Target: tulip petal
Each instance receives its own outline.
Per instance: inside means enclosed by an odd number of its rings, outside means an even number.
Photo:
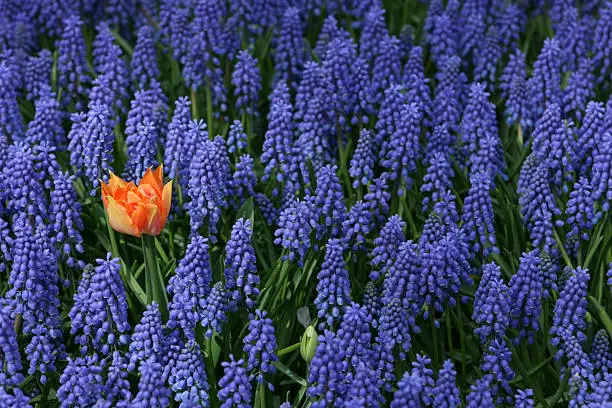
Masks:
[[[128,214],[127,210],[116,201],[110,194],[105,200],[107,213],[108,213],[109,222],[112,228],[118,232],[138,237],[140,237],[141,233],[139,229],[135,224]]]
[[[161,196],[162,192],[163,184],[161,172],[163,169],[161,165],[154,172],[148,167],[146,171],[139,184],[139,187],[146,185],[153,187],[156,192],[157,196]]]
[[[161,207],[162,217],[165,223],[169,213],[171,207],[172,193],[172,189],[173,183],[171,179],[164,187],[161,198],[162,199],[162,203]]]
[[[110,188],[113,193],[119,189],[122,189],[126,187],[129,183],[117,176],[111,171],[110,170],[110,175],[108,184]]]
[[[148,218],[146,226],[143,228],[142,233],[155,236],[160,234],[165,222],[162,218],[162,214],[157,206],[148,204],[147,207],[148,211]]]

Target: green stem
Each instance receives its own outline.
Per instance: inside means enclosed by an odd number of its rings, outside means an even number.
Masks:
[[[190,91],[191,106],[192,114],[193,118],[196,119],[199,117],[197,103],[197,90],[193,88]]]
[[[157,259],[157,252],[155,244],[155,237],[147,235],[142,235],[142,247],[145,266],[145,289],[147,304],[151,304],[154,300],[158,304],[160,311],[165,320],[167,317],[167,298],[163,278],[160,271]]]
[[[206,337],[205,343],[206,347],[206,353],[207,357],[206,368],[209,382],[210,386],[210,390],[209,397],[212,403],[217,397],[217,383],[216,379],[214,361],[214,357],[212,351],[212,337]]]
[[[438,346],[437,335],[437,329],[435,325],[435,321],[434,312],[430,310],[431,316],[430,320],[431,328],[432,339],[434,350],[434,365],[436,368],[439,367],[440,363],[438,350],[439,344]]]
[[[108,215],[106,211],[104,211],[108,230],[110,242],[111,244],[111,251],[113,255],[113,257],[117,258],[121,258],[116,239],[115,232],[111,226],[109,220]]]
[[[588,295],[589,306],[591,306],[595,313],[601,321],[603,325],[608,333],[608,334],[612,339],[612,321],[606,311],[600,303],[592,296]]]
[[[211,89],[210,84],[207,83],[206,88],[206,100],[207,120],[209,139],[213,139],[215,135],[214,132],[212,99],[212,93]]]
[[[265,390],[265,385],[264,383],[260,383],[258,386],[258,391],[259,397],[260,407],[266,407]]]
[[[279,357],[283,355],[288,354],[300,348],[301,342],[298,342],[279,351],[278,350],[277,356]]]
[[[556,229],[554,231],[554,236],[561,252],[562,257],[564,260],[567,266],[568,266],[572,269],[574,269],[574,267],[567,253],[559,236]]]

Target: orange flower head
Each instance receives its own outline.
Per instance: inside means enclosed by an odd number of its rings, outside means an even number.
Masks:
[[[111,172],[108,184],[102,182],[102,197],[111,227],[116,231],[138,237],[144,234],[156,236],[160,234],[167,220],[170,208],[172,195],[172,180],[165,185],[163,183],[163,164],[155,170],[147,169],[138,186],[131,182],[126,182]]]

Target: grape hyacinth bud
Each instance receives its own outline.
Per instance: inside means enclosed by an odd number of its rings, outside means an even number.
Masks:
[[[17,101],[18,93],[18,89],[12,77],[12,73],[9,67],[4,63],[0,63],[0,86],[5,90],[0,97],[0,139],[22,141],[25,135],[25,129]]]
[[[527,337],[530,344],[533,340],[534,332],[539,331],[539,318],[541,307],[541,301],[543,293],[543,284],[542,273],[540,267],[540,252],[536,249],[528,253],[523,253],[519,261],[519,267],[517,273],[510,278],[509,287],[509,297],[511,301],[511,326],[519,331],[518,339],[513,340],[516,345],[521,338]]]
[[[24,408],[32,408],[32,405],[29,404],[30,398],[26,395],[18,388],[12,388],[13,395],[8,393],[6,387],[0,387],[0,403],[2,406]]]
[[[60,386],[57,391],[57,397],[62,408],[93,406],[100,396],[103,388],[102,368],[99,363],[97,353],[92,356],[80,357],[73,359],[68,356],[68,364],[60,376]]]
[[[51,85],[51,79],[53,63],[53,58],[51,53],[49,50],[43,49],[38,54],[38,56],[33,55],[27,56],[24,68],[24,88],[28,100],[36,100],[41,96],[49,94],[52,90]]]
[[[188,132],[191,119],[191,112],[190,108],[191,102],[187,97],[179,97],[175,102],[175,108],[173,116],[168,128],[168,132],[165,140],[164,155],[164,165],[169,177],[176,180],[179,175],[179,169],[185,168],[184,161],[190,162],[190,158],[184,156],[183,151],[184,141],[184,135]],[[187,184],[188,180],[179,179],[180,185],[184,187]]]
[[[200,300],[201,313],[200,314],[201,325],[206,329],[206,337],[211,339],[213,332],[221,333],[223,324],[228,321],[227,314],[229,308],[228,299],[224,286],[222,282],[216,282],[213,286],[211,291],[204,301]]]
[[[497,19],[496,23],[500,34],[501,43],[504,50],[509,50],[513,49],[518,41],[526,23],[527,17],[524,10],[519,4],[507,3]]]
[[[429,405],[432,401],[431,394],[432,396],[432,390],[435,385],[433,377],[434,372],[431,368],[431,359],[425,355],[417,354],[415,359],[412,363],[411,376],[418,376],[421,380],[422,388],[421,399],[424,404]]]
[[[419,311],[422,301],[419,294],[413,286],[414,281],[419,275],[421,271],[420,258],[418,252],[418,246],[410,240],[400,243],[396,253],[384,279],[383,286],[382,300],[385,305],[394,299],[398,299],[402,301],[402,306],[415,312]]]
[[[189,214],[192,232],[196,232],[202,226],[207,227],[209,232],[211,241],[216,242],[217,224],[221,216],[221,209],[228,206],[227,197],[229,192],[228,188],[231,182],[231,174],[228,170],[227,155],[219,149],[214,141],[202,140],[197,148],[197,153],[193,157],[189,169],[190,178],[187,193],[191,200],[186,206]],[[221,137],[220,141],[223,145],[225,151],[225,143]]]
[[[292,126],[292,109],[291,104],[272,101],[272,104],[268,119],[269,123],[265,136],[261,160],[265,167],[262,179],[264,182],[272,179],[278,182],[284,182],[289,172],[290,157],[292,154],[293,136]],[[274,194],[278,194],[275,188]]]
[[[81,171],[89,183],[92,188],[92,195],[95,194],[95,190],[100,184],[100,179],[106,180],[109,171],[112,171],[111,163],[113,159],[113,145],[115,138],[111,122],[111,113],[108,106],[100,105],[92,106],[87,114],[87,119],[79,125],[77,125],[78,133],[72,133],[71,145],[77,145],[75,150],[71,150],[71,164]]]
[[[131,400],[132,399],[132,395],[130,391],[130,384],[128,380],[128,373],[126,360],[120,351],[114,351],[112,355],[112,361],[108,369],[107,377],[104,386],[105,402],[108,403],[108,407],[110,408],[115,401],[117,408],[126,408]],[[101,401],[99,398],[98,402],[100,405]]]
[[[502,173],[505,167],[502,147],[496,120],[495,107],[488,99],[490,95],[486,90],[483,84],[479,83],[473,83],[470,88],[469,102],[465,108],[459,132],[463,145],[462,155],[468,159],[467,165],[471,174],[473,174],[480,170],[484,170],[492,178]],[[490,152],[482,148],[486,145],[491,148]],[[481,157],[483,151],[485,155],[484,160]]]
[[[404,92],[404,88],[398,85],[394,85],[385,90],[384,96],[378,114],[378,119],[375,126],[375,147],[372,149],[377,152],[380,151],[385,152],[391,149],[387,146],[391,137],[402,124],[400,120],[400,113],[404,104],[408,102],[407,98]]]
[[[237,154],[248,146],[248,140],[247,135],[244,130],[241,120],[234,120],[230,125],[226,143],[228,152]]]
[[[179,262],[174,276],[170,278],[167,289],[172,298],[168,305],[169,317],[168,326],[172,328],[180,326],[188,340],[193,340],[195,335],[194,330],[200,318],[201,310],[200,302],[204,302],[210,291],[210,284],[212,280],[212,271],[209,256],[209,248],[207,239],[199,235],[192,235],[184,257]]]
[[[260,210],[267,224],[270,226],[275,224],[278,215],[277,210],[271,200],[267,196],[262,193],[255,193],[254,199]]]
[[[574,241],[573,253],[577,253],[579,249],[582,240],[589,241],[589,232],[597,223],[601,217],[601,212],[595,212],[595,204],[593,200],[592,188],[591,185],[585,177],[581,177],[574,185],[573,189],[570,193],[565,213],[568,217],[566,223],[571,229],[566,236],[569,242]]]
[[[400,186],[398,192],[398,196],[403,196],[407,190],[410,190],[413,182],[410,174],[416,170],[416,162],[418,158],[419,145],[419,138],[421,131],[421,122],[424,114],[416,104],[410,104],[403,107],[400,111],[399,120],[402,126],[397,128],[391,135],[387,149],[383,150],[382,154],[385,157],[381,160],[381,164],[389,171],[391,180],[398,180]]]
[[[333,328],[341,319],[344,309],[350,302],[350,283],[347,269],[343,254],[345,249],[340,240],[331,238],[327,243],[325,259],[317,276],[318,281],[317,288],[317,295],[315,302],[318,312],[318,316],[322,321],[319,328]]]
[[[596,149],[596,145],[601,141],[600,130],[603,126],[606,109],[604,104],[600,102],[590,101],[587,105],[585,115],[581,126],[578,131],[576,145],[581,147],[573,150],[573,155],[571,159],[575,169],[578,171],[580,176],[586,176],[589,174],[593,164],[593,153]]]
[[[517,189],[523,220],[527,227],[534,245],[543,247],[547,252],[556,251],[556,242],[554,238],[554,227],[563,225],[563,221],[558,220],[553,224],[553,216],[559,216],[561,212],[556,203],[552,190],[549,177],[550,171],[546,164],[541,162],[533,152],[527,158],[521,167]]]
[[[414,323],[414,318],[410,316],[410,311],[405,308],[402,304],[402,299],[398,298],[392,298],[385,303],[382,309],[378,324],[379,326],[378,342],[386,341],[386,347],[392,351],[397,347],[400,359],[406,359],[405,353],[409,351],[411,347],[411,334],[416,330],[412,330]]]
[[[469,241],[471,245],[471,253],[474,255],[481,254],[486,258],[492,253],[500,253],[496,245],[494,220],[493,203],[490,192],[492,183],[490,177],[484,173],[480,172],[470,176],[470,186],[467,197],[465,198],[464,203],[462,219],[465,231],[467,231]]]
[[[595,95],[595,80],[593,72],[591,59],[585,58],[580,60],[578,69],[571,73],[568,83],[563,92],[562,102],[564,115],[569,116],[581,121],[583,116],[583,112],[587,104]]]
[[[162,376],[163,368],[162,364],[153,357],[149,357],[147,360],[142,362],[139,369],[140,377],[138,385],[138,392],[129,406],[137,408],[162,407],[168,407],[170,403],[171,391],[165,384]]]
[[[370,331],[371,321],[367,308],[353,302],[346,307],[343,318],[336,335],[341,349],[345,351],[344,359],[348,366],[353,371],[357,371],[360,365],[371,365],[372,350],[371,341],[372,336]]]
[[[104,85],[110,97],[110,102],[106,104],[112,107],[116,114],[125,113],[125,108],[124,101],[128,99],[129,95],[129,76],[127,64],[123,58],[123,50],[114,41],[114,37],[106,21],[98,24],[97,28],[98,32],[93,43],[93,63],[94,69],[98,75],[98,79],[104,77],[107,81]],[[90,105],[91,103],[92,95],[90,95]]]
[[[359,55],[366,61],[374,61],[380,52],[379,46],[383,41],[385,36],[388,36],[388,31],[384,17],[385,11],[381,4],[369,8],[363,19],[362,33],[360,39]]]
[[[493,398],[493,393],[491,384],[492,378],[491,374],[487,374],[476,381],[476,383],[470,386],[470,392],[466,398],[468,408],[494,408],[495,404]]]
[[[257,65],[258,61],[252,56],[248,50],[243,50],[238,53],[237,60],[232,76],[232,84],[235,88],[234,95],[236,98],[236,109],[243,114],[250,115],[257,115],[256,106],[259,100],[259,94],[262,87],[259,69]]]
[[[31,216],[35,218],[37,223],[47,217],[47,205],[44,199],[45,195],[39,174],[37,174],[36,169],[35,157],[31,149],[23,145],[11,145],[8,149],[7,159],[2,170],[4,179],[6,183],[5,187],[12,193],[7,198],[6,208],[9,214],[16,215],[20,217]]]
[[[501,271],[498,265],[492,263],[483,265],[482,278],[475,296],[473,319],[479,326],[474,331],[480,338],[482,344],[486,344],[492,334],[496,337],[503,337],[510,321],[509,316],[511,306],[508,301],[508,288],[501,277]]]
[[[138,31],[136,44],[133,53],[131,63],[131,77],[133,82],[137,83],[140,89],[148,89],[156,82],[160,76],[157,60],[154,33],[153,28],[149,25],[143,25]]]
[[[327,330],[319,336],[319,343],[312,361],[310,365],[310,369],[308,379],[309,386],[307,391],[307,395],[317,400],[311,405],[315,408],[325,408],[326,406],[333,405],[335,400],[341,402],[343,397],[347,390],[347,385],[344,380],[343,366],[344,352],[333,332]]]
[[[593,156],[593,166],[591,174],[591,181],[593,188],[593,198],[598,202],[601,198],[601,203],[603,210],[608,211],[612,202],[612,130],[603,136],[601,142],[597,144]],[[607,109],[606,118],[612,112],[612,108]],[[612,129],[612,125],[608,128]]]
[[[125,123],[125,134],[127,139],[139,132],[140,128],[148,122],[152,125],[152,132],[149,138],[151,145],[150,149],[157,151],[157,144],[162,141],[163,137],[166,133],[168,127],[167,118],[168,107],[167,98],[163,92],[159,83],[155,82],[150,89],[137,91],[134,95],[134,99],[130,103],[130,109],[128,113],[128,117]]]
[[[438,241],[434,243],[421,253],[422,261],[422,271],[415,283],[420,295],[425,297],[426,309],[432,308],[436,311],[443,312],[446,303],[454,307],[459,289],[463,284],[471,282],[470,274],[470,267],[468,263],[469,251],[463,235],[457,228],[452,228],[447,234]],[[426,310],[424,315],[426,319],[430,313]]]
[[[395,260],[398,250],[404,239],[404,230],[405,223],[398,214],[391,216],[380,232],[380,234],[374,241],[374,247],[370,254],[372,267],[374,267],[369,276],[372,281],[378,280],[380,276],[385,276],[389,268]]]
[[[65,134],[62,125],[62,120],[63,114],[60,110],[59,104],[54,94],[50,93],[41,96],[35,102],[35,108],[36,112],[33,120],[29,123],[28,128],[25,134],[25,141],[30,144],[37,144],[43,142],[47,142],[60,149],[65,143]]]
[[[600,329],[595,336],[591,347],[590,360],[592,362],[594,371],[603,373],[612,372],[612,351],[609,334],[604,329]]]
[[[551,340],[551,345],[558,346],[562,341],[566,341],[571,336],[575,336],[580,343],[583,343],[586,339],[584,332],[586,328],[586,323],[584,319],[586,315],[588,284],[590,278],[588,270],[578,267],[572,271],[572,274],[566,282],[555,304],[553,322],[550,332],[553,336]]]
[[[528,90],[527,85],[527,78],[525,56],[518,48],[515,53],[510,55],[508,62],[502,73],[500,81],[500,87],[502,96],[505,100],[505,110],[506,122],[510,125],[519,124],[524,128],[531,128],[533,125],[533,115],[527,94]]]
[[[421,407],[420,400],[423,384],[423,380],[417,375],[406,371],[403,376],[402,379],[398,382],[397,387],[390,405],[391,408],[417,408]]]
[[[251,403],[252,393],[252,387],[248,379],[246,370],[243,366],[244,362],[243,359],[234,360],[234,356],[230,354],[230,358],[229,362],[221,362],[224,369],[224,375],[219,381],[219,389],[217,396],[221,404],[221,408],[244,407],[249,407]]]
[[[338,21],[334,15],[330,13],[325,19],[322,26],[318,36],[314,51],[317,56],[322,60],[327,54],[327,48],[330,42],[337,38],[342,36],[341,31],[338,25]]]
[[[19,349],[19,345],[17,341],[17,334],[14,328],[14,320],[11,316],[11,307],[9,301],[0,297],[0,350],[2,357],[2,370],[0,370],[0,388],[7,386],[17,386],[23,381],[24,377],[21,373],[22,365]]]
[[[324,236],[339,237],[345,217],[346,208],[344,202],[344,196],[342,186],[339,178],[337,174],[338,168],[337,166],[326,165],[319,170],[316,175],[316,187],[314,200],[314,204],[319,213],[319,223],[320,229],[317,233],[317,239],[321,239]]]
[[[425,156],[425,162],[431,165],[433,156],[437,153],[441,154],[445,157],[450,157],[454,154],[455,136],[449,132],[449,128],[446,124],[442,124],[435,127],[433,131],[428,134],[427,139],[427,146]]]
[[[230,308],[233,309],[240,303],[244,302],[247,308],[252,309],[260,292],[258,287],[260,280],[257,274],[257,269],[255,252],[252,243],[252,225],[249,219],[241,218],[237,220],[232,229],[231,235],[226,247],[225,267],[224,274],[226,281],[226,290],[230,299]]]
[[[445,59],[452,56],[459,55],[459,44],[457,40],[457,36],[453,31],[455,25],[452,17],[447,11],[443,12],[436,18],[431,37],[429,41],[431,48],[432,59],[438,66],[443,63]]]
[[[233,184],[235,191],[237,197],[241,199],[240,205],[246,198],[256,195],[254,189],[257,182],[257,177],[253,169],[254,161],[252,157],[247,154],[242,154],[236,164],[236,169],[233,175]]]
[[[532,76],[528,81],[527,87],[530,91],[530,105],[533,107],[536,117],[542,114],[549,105],[561,103],[561,52],[559,42],[555,39],[545,39],[544,45],[534,65]]]
[[[357,188],[362,185],[365,185],[373,179],[374,175],[375,153],[373,143],[373,137],[371,131],[367,129],[363,129],[360,133],[356,149],[350,163],[349,173],[353,181],[353,188]]]
[[[58,85],[67,91],[62,100],[64,106],[74,101],[76,105],[77,110],[80,110],[83,97],[85,91],[84,86],[90,82],[89,71],[86,60],[86,45],[84,37],[82,33],[82,21],[78,16],[74,15],[65,17],[63,24],[63,30],[61,36],[58,40],[56,46],[58,50]]]
[[[373,222],[373,216],[371,206],[361,201],[357,201],[350,209],[342,225],[343,229],[343,240],[347,245],[352,243],[352,251],[356,252],[364,248],[366,237],[371,231]]]
[[[381,389],[377,384],[376,371],[370,364],[360,363],[356,370],[355,374],[350,376],[350,387],[344,401],[344,407],[353,407],[358,406],[379,408],[384,400]]]
[[[194,406],[207,406],[209,398],[208,394],[209,386],[207,379],[204,359],[198,344],[190,341],[186,343],[179,356],[178,360],[172,370],[168,380],[174,394],[174,400],[181,403],[181,407],[190,406],[189,403],[193,402],[198,404]]]
[[[440,408],[453,408],[458,407],[461,403],[459,396],[459,390],[456,385],[456,371],[455,371],[451,360],[446,360],[438,376],[435,387],[433,387],[432,392],[434,396],[433,405]]]
[[[147,307],[141,318],[140,322],[135,326],[129,347],[129,359],[128,370],[133,372],[137,364],[141,365],[148,363],[149,367],[143,370],[148,373],[152,370],[158,370],[153,364],[162,362],[164,357],[163,353],[164,341],[164,335],[162,331],[162,317],[157,303],[153,302],[147,306]]]
[[[385,90],[397,83],[401,83],[401,71],[402,67],[399,55],[399,50],[398,41],[396,37],[385,34],[380,43],[376,45],[377,52],[372,73],[372,78],[371,87],[373,94],[375,104],[381,102],[384,97]]]
[[[316,215],[316,211],[313,200],[293,200],[281,213],[278,220],[278,228],[275,232],[276,239],[274,241],[275,245],[280,245],[289,250],[288,254],[283,256],[283,260],[296,260],[300,266],[306,254],[311,246],[316,247],[312,242],[312,232],[317,228]]]
[[[510,396],[512,395],[512,390],[509,383],[514,377],[514,373],[510,365],[510,362],[512,358],[512,353],[503,339],[495,338],[491,343],[484,356],[481,366],[481,370],[486,373],[491,374],[496,383],[493,389],[494,394],[498,397],[498,402],[501,398],[502,391],[498,389],[501,387],[504,392]]]
[[[335,96],[331,102],[331,108],[340,126],[344,126],[350,120],[350,116],[353,109],[353,103],[358,100],[352,92],[352,66],[357,57],[354,43],[351,39],[341,38],[336,38],[328,46],[327,54],[323,62],[323,73],[325,77],[328,93]]]
[[[300,80],[303,67],[306,58],[303,45],[303,25],[299,8],[295,7],[288,7],[281,20],[278,43],[274,60],[276,71],[275,82],[282,80],[288,84],[295,88]]]
[[[112,259],[109,253],[106,260],[98,259],[96,268],[86,267],[74,298],[75,303],[69,313],[72,322],[70,333],[75,335],[75,343],[80,345],[81,351],[85,355],[90,349],[90,345],[97,351],[107,354],[110,348],[127,344],[129,338],[127,332],[131,329],[127,320],[128,308],[126,295],[119,271],[121,266],[118,259]]]
[[[529,388],[524,390],[518,390],[514,398],[515,402],[515,408],[533,408],[534,406],[533,393],[532,389]]]
[[[424,193],[430,193],[432,196],[426,195],[423,199],[423,211],[427,211],[430,206],[440,201],[442,196],[447,191],[451,189],[453,185],[452,180],[454,173],[450,159],[447,155],[441,152],[435,152],[430,159],[426,174],[423,179],[423,183],[420,190]]]
[[[406,94],[407,100],[420,106],[424,113],[425,120],[425,124],[428,125],[432,112],[431,90],[429,84],[429,79],[425,76],[422,52],[422,47],[415,46],[411,48],[408,60],[404,68],[402,76],[404,85],[407,89]]]
[[[593,53],[593,58],[595,67],[598,74],[598,83],[602,83],[610,72],[610,67],[612,64],[612,48],[609,43],[612,39],[612,9],[608,7],[603,7],[600,12],[600,16],[597,21],[593,41],[594,46]]]
[[[498,73],[498,67],[503,56],[503,51],[501,45],[500,33],[495,25],[491,25],[487,31],[479,49],[478,49],[475,60],[475,71],[474,80],[486,83],[489,89],[493,90],[495,86]]]
[[[574,154],[573,151],[577,148],[570,130],[565,124],[562,118],[560,106],[554,103],[549,105],[544,113],[537,122],[533,135],[533,151],[538,157],[543,162],[551,169],[552,182],[556,185],[560,187],[565,180],[572,179],[570,174],[573,170],[573,164],[569,161]]]
[[[248,334],[244,337],[244,352],[248,355],[246,371],[255,376],[257,370],[260,370],[256,377],[258,383],[264,383],[264,374],[274,374],[277,368],[272,364],[278,360],[275,349],[277,345],[276,340],[275,331],[272,320],[267,316],[267,312],[257,309],[251,317]]]
[[[128,153],[128,161],[126,164],[125,174],[126,178],[134,180],[137,183],[148,168],[156,167],[158,164],[156,160],[157,150],[157,143],[155,139],[157,133],[155,127],[151,122],[146,121],[139,125],[136,132],[127,136],[125,141]]]

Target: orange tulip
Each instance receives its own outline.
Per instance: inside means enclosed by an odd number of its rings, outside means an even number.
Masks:
[[[116,231],[138,237],[144,234],[155,236],[160,234],[167,220],[170,208],[172,195],[172,180],[163,186],[163,164],[155,170],[147,169],[138,186],[131,182],[126,182],[111,172],[108,184],[102,182],[102,197],[108,216],[111,227]]]

